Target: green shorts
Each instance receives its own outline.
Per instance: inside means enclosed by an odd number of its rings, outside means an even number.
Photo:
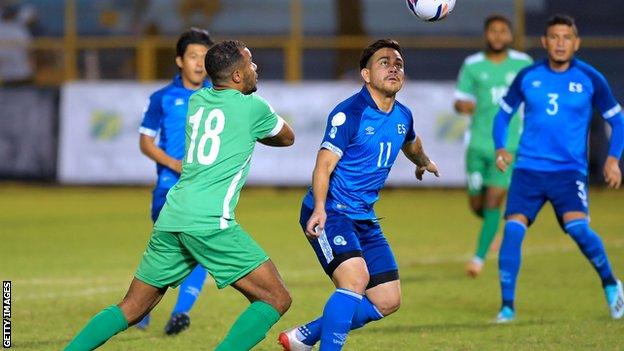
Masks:
[[[249,273],[269,259],[264,251],[243,229],[239,224],[226,229],[179,232],[171,232],[154,230],[152,234],[135,275],[136,278],[148,284],[158,288],[167,287],[177,287],[198,264],[202,265],[215,280],[217,287],[221,289],[235,282]]]
[[[468,193],[472,196],[482,194],[485,188],[490,187],[495,187],[507,189],[510,185],[513,163],[510,165],[505,173],[500,172],[495,164],[495,154],[494,150],[490,151],[486,151],[475,149],[468,149],[466,155],[466,166]]]

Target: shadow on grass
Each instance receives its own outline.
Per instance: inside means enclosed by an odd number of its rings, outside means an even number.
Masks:
[[[551,325],[556,323],[554,321],[540,320],[532,320],[528,321],[519,321],[508,324],[497,324],[493,322],[471,323],[452,323],[436,324],[414,325],[400,325],[376,326],[365,331],[368,333],[399,334],[409,333],[430,332],[449,332],[467,330],[482,330],[490,328],[499,328],[520,327],[544,325]]]
[[[23,342],[13,343],[12,347],[25,348],[27,347],[37,349],[43,349],[47,350],[54,349],[53,346],[60,344],[64,346],[68,344],[71,340],[71,338],[57,338],[59,339],[54,339],[35,341],[29,341]],[[135,333],[124,333],[110,339],[117,343],[118,342],[124,342],[133,341],[146,338],[146,334],[142,333]],[[154,336],[150,335],[150,338],[159,336]],[[162,337],[165,338],[166,337],[163,333]]]

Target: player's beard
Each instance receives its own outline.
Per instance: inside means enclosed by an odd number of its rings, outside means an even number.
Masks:
[[[494,54],[499,54],[508,50],[509,45],[503,45],[499,48],[495,48],[488,42],[486,43],[487,49],[487,51]]]
[[[255,75],[255,71],[253,75],[245,75],[243,80],[244,82],[244,87],[243,94],[248,95],[253,93],[257,91],[257,81]]]
[[[392,85],[390,84],[385,84],[386,82],[384,79],[379,86],[375,87],[378,91],[382,92],[385,96],[390,97],[394,97],[402,87],[403,83],[401,80]]]

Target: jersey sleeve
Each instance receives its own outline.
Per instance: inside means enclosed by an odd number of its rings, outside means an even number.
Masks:
[[[251,129],[252,137],[256,140],[258,140],[272,137],[278,134],[281,130],[285,122],[275,111],[269,103],[263,98],[255,94],[252,96],[253,102],[251,110],[251,122],[252,120]]]
[[[143,119],[139,129],[139,133],[152,137],[156,137],[160,129],[160,124],[163,116],[162,101],[162,95],[158,92],[151,95],[148,101],[146,106],[143,111]]]
[[[457,86],[454,95],[454,99],[462,101],[469,101],[476,102],[476,94],[474,80],[466,63],[464,63],[461,68],[458,77],[457,82]]]
[[[622,109],[620,104],[616,101],[605,77],[595,70],[591,76],[594,87],[594,94],[592,98],[592,103],[601,113],[604,119],[609,119],[617,115]]]
[[[417,137],[415,130],[413,121],[413,117],[410,110],[405,140],[404,144],[410,144],[415,142]]]
[[[513,115],[520,105],[524,100],[524,94],[522,90],[522,83],[526,74],[527,70],[526,68],[519,72],[517,76],[515,77],[506,94],[499,102],[501,110],[510,115]]]
[[[359,127],[359,119],[351,113],[342,111],[341,109],[334,109],[328,119],[323,140],[322,139],[321,147],[330,151],[341,157],[342,157],[351,140],[356,134]]]

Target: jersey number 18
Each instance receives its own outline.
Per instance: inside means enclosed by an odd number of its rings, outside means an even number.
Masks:
[[[221,142],[220,135],[224,131],[225,117],[223,112],[219,109],[214,109],[210,111],[205,119],[203,133],[197,143],[197,150],[195,150],[196,146],[196,141],[204,112],[204,107],[200,107],[197,112],[189,117],[189,122],[192,127],[192,131],[190,143],[187,154],[186,163],[193,163],[195,154],[199,163],[203,165],[209,165],[216,161],[219,151]],[[206,144],[210,140],[210,148],[206,154]]]

